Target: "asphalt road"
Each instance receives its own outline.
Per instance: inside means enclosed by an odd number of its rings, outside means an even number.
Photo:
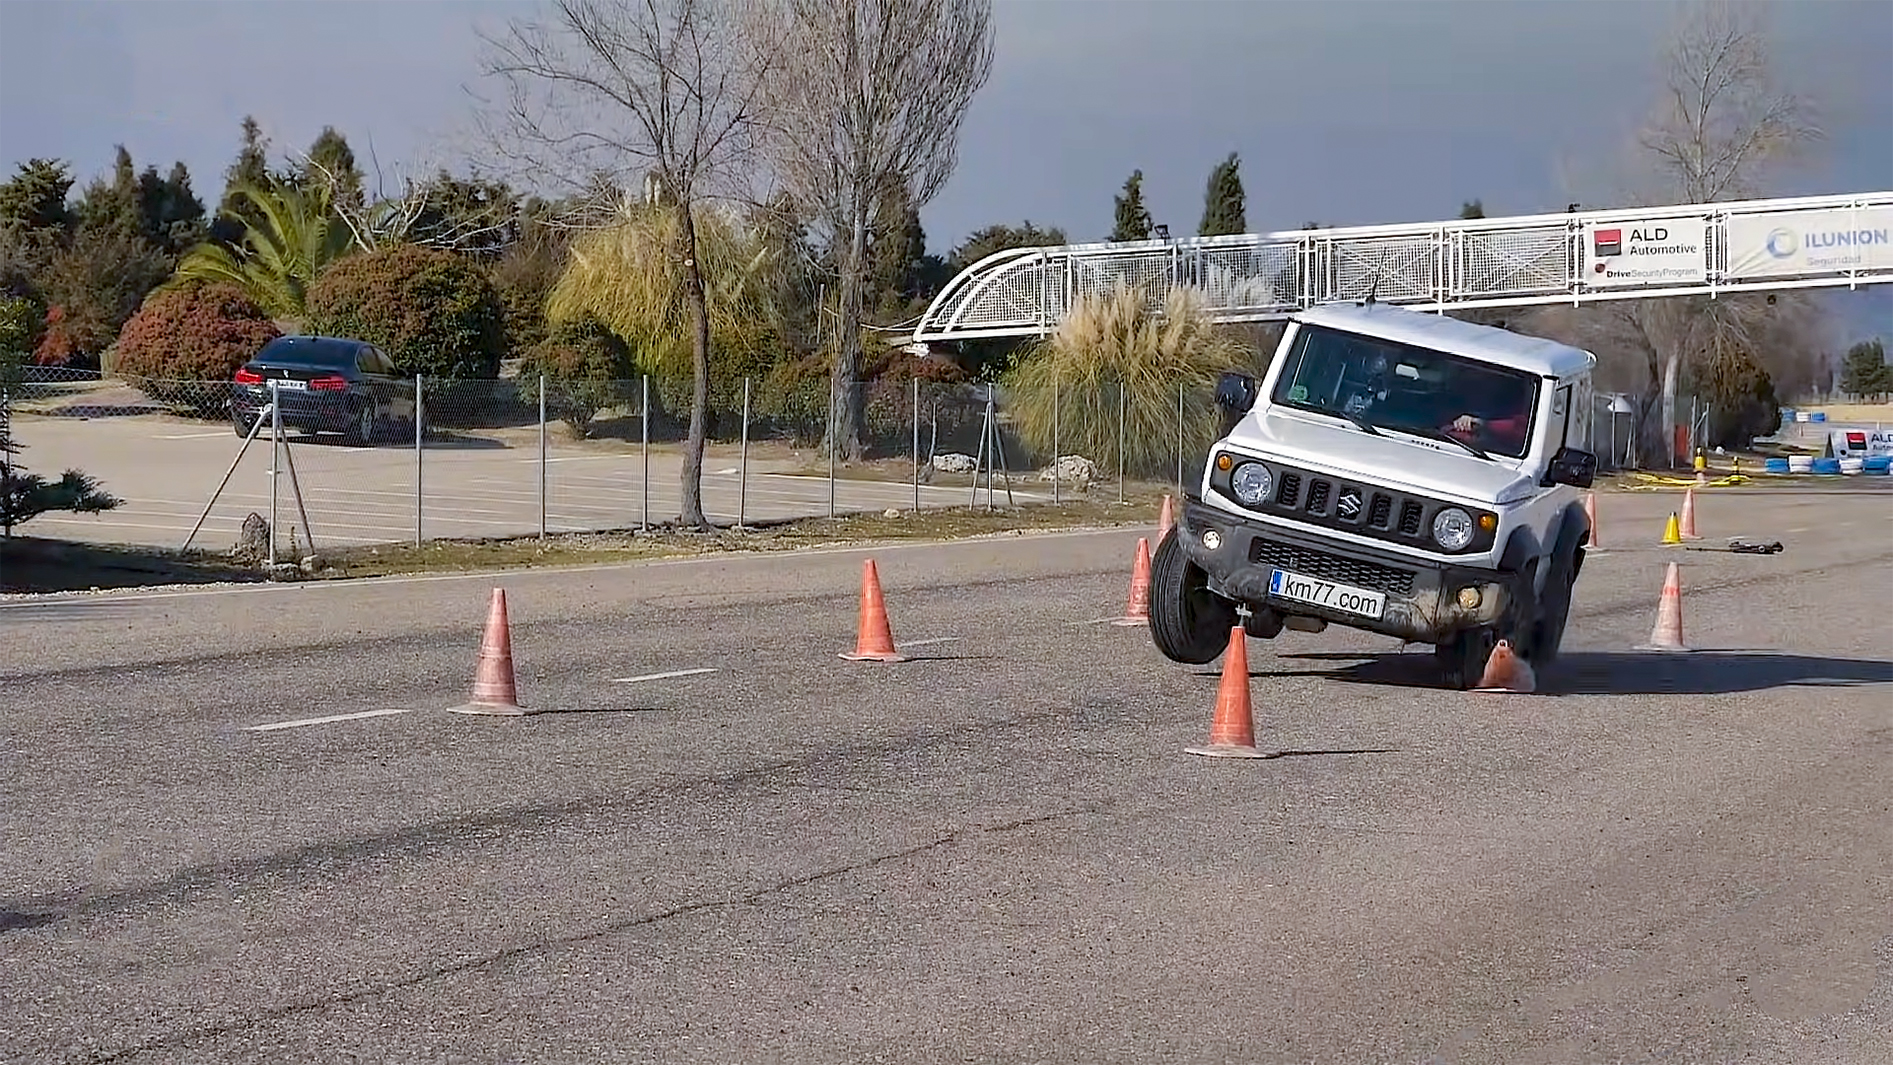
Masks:
[[[61,597],[0,602],[0,782],[9,826],[0,850],[0,1059],[9,1062],[1505,1062],[1888,1062],[1893,1055],[1893,656],[1885,620],[1893,578],[1893,494],[1747,490],[1701,498],[1701,532],[1783,539],[1777,556],[1681,553],[1654,544],[1673,497],[1603,497],[1603,546],[1580,580],[1566,658],[1535,696],[1483,695],[1431,688],[1428,653],[1340,631],[1249,644],[1262,761],[1200,760],[1218,676],[1161,660],[1142,631],[1088,623],[1122,611],[1134,530],[470,577]],[[488,593],[508,589],[522,700],[552,713],[508,720],[445,713],[465,699]],[[862,558],[878,560],[895,634],[917,658],[898,665],[848,663]],[[1641,655],[1668,559],[1682,561],[1687,656]],[[382,710],[402,712],[263,731],[251,727]]]
[[[39,535],[97,542],[179,547],[211,506],[193,547],[230,548],[249,512],[270,516],[271,445],[266,428],[242,455],[243,441],[226,426],[153,415],[86,420],[22,416],[14,424],[15,437],[26,449],[18,459],[42,475],[77,467],[99,480],[124,505],[96,515],[51,514],[34,519],[32,530]],[[350,447],[329,436],[310,438],[287,433],[289,458],[279,459],[278,526],[300,525],[288,467],[292,462],[318,546],[411,541],[417,521],[415,453],[411,446]],[[536,431],[520,430],[497,436],[463,436],[427,443],[422,457],[420,525],[429,539],[537,534],[540,529],[540,458]],[[545,472],[546,531],[567,532],[630,527],[674,520],[680,511],[680,459],[675,448],[653,449],[648,480],[636,446],[574,446],[556,430],[548,433]],[[719,444],[705,463],[702,503],[718,524],[828,515],[831,489],[826,475],[788,472],[799,467],[752,457],[745,485],[737,447]],[[915,507],[913,485],[843,479],[835,483],[834,506],[839,513]],[[922,507],[965,506],[971,489],[922,485]],[[1017,499],[1051,498],[1045,492],[1014,491]]]

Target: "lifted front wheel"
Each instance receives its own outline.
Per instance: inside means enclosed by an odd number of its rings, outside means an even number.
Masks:
[[[1152,559],[1149,630],[1159,651],[1174,662],[1196,665],[1212,662],[1228,648],[1231,629],[1239,623],[1234,604],[1210,591],[1206,572],[1190,562],[1174,530],[1160,542]]]

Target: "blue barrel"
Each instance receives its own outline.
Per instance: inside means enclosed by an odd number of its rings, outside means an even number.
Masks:
[[[1815,411],[1810,413],[1809,420],[1814,423],[1825,423],[1827,419],[1825,411]]]
[[[1810,471],[1815,474],[1837,474],[1841,473],[1839,460],[1834,458],[1813,458],[1810,467]]]
[[[1772,474],[1785,474],[1790,472],[1788,459],[1784,457],[1771,457],[1764,460],[1764,472]]]
[[[1863,462],[1862,472],[1867,474],[1886,475],[1893,471],[1893,456],[1883,455],[1866,456]]]
[[[1792,408],[1781,408],[1781,419],[1784,424],[1794,422],[1796,411]]]

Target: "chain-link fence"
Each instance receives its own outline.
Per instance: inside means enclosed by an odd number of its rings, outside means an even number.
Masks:
[[[84,469],[124,502],[104,515],[43,515],[34,525],[44,536],[225,551],[235,546],[263,558],[301,557],[327,547],[646,529],[675,524],[686,511],[684,467],[691,428],[691,382],[647,378],[613,381],[543,379],[358,381],[332,388],[310,381],[176,381],[30,367],[9,394],[15,433],[38,467]],[[1194,481],[1217,430],[1210,385],[1131,388],[1112,383],[1059,384],[1024,394],[981,382],[949,382],[889,374],[837,390],[827,378],[712,380],[698,503],[705,519],[724,528],[854,513],[1125,499],[1127,494]]]

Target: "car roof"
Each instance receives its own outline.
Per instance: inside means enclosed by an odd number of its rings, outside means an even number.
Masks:
[[[1348,302],[1316,305],[1290,317],[1294,321],[1373,336],[1413,346],[1432,349],[1543,376],[1560,378],[1592,370],[1597,362],[1591,353],[1559,342],[1389,304]]]

